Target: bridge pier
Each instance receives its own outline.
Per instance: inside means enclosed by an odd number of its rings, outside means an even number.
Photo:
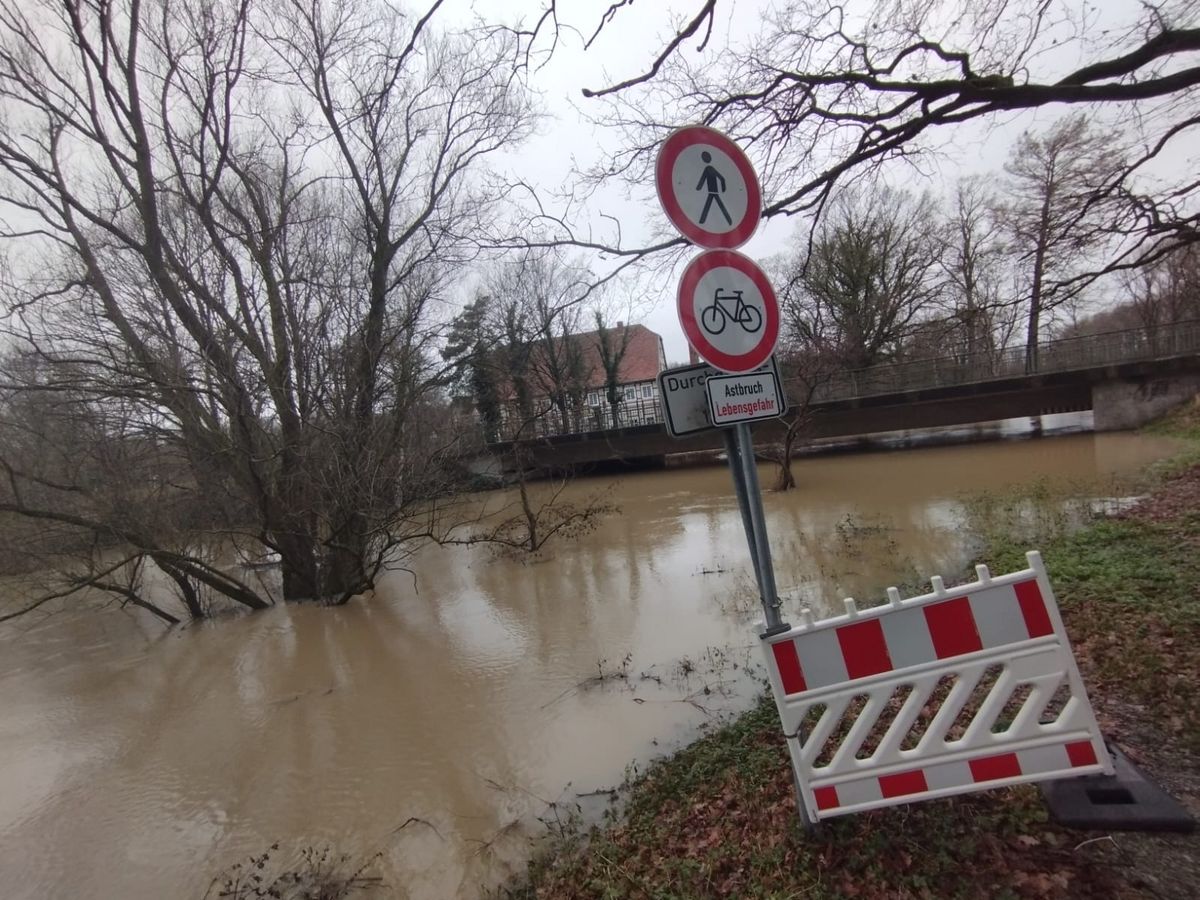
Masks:
[[[1200,373],[1179,372],[1159,377],[1149,376],[1102,381],[1091,386],[1095,431],[1106,431],[1130,429],[1139,427],[1200,395]]]

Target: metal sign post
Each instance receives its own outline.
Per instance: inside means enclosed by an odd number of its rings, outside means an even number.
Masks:
[[[674,370],[660,374],[659,383],[668,431],[676,438],[724,425],[728,459],[765,616],[766,636],[788,629],[781,618],[751,434],[746,421],[781,415],[787,405],[772,354],[778,339],[780,320],[777,298],[766,274],[752,260],[732,250],[748,241],[761,219],[762,197],[754,167],[742,150],[725,135],[703,126],[689,126],[673,132],[661,145],[655,166],[656,190],[669,220],[690,242],[709,249],[686,266],[677,293],[677,306],[683,330],[691,346],[711,368]],[[711,381],[723,383],[721,402],[717,404]],[[733,384],[713,371],[746,376]]]
[[[766,628],[762,636],[766,637],[788,631],[790,626],[782,621],[781,606],[776,585],[766,526],[752,437],[749,426],[743,423],[725,432],[730,467],[763,606]]]
[[[791,629],[782,620],[749,421],[782,415],[787,404],[772,354],[779,336],[780,318],[777,298],[768,277],[752,260],[731,250],[747,242],[762,216],[761,193],[753,167],[739,147],[723,135],[705,127],[693,126],[674,131],[661,146],[655,169],[657,193],[670,221],[690,242],[709,249],[686,266],[676,297],[681,325],[690,345],[710,367],[688,367],[659,373],[659,385],[668,431],[676,439],[722,425],[727,456],[765,617],[764,642]],[[797,781],[798,808],[803,823],[811,829],[814,822]]]

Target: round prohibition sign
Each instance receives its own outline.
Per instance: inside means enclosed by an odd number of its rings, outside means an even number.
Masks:
[[[755,232],[762,213],[761,192],[753,166],[742,150],[726,136],[706,126],[688,126],[675,131],[661,144],[655,167],[656,187],[660,202],[672,223],[685,238],[702,247],[712,249],[733,249],[745,243]]]
[[[752,371],[764,363],[774,350],[778,339],[780,319],[777,299],[767,276],[754,262],[742,254],[726,250],[704,252],[687,266],[680,281],[677,297],[678,314],[687,339],[704,361],[725,372],[736,374]]]

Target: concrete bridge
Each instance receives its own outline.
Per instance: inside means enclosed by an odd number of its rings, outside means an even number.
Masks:
[[[806,439],[856,436],[912,429],[944,427],[1061,413],[1093,411],[1095,430],[1119,430],[1138,426],[1200,393],[1200,320],[1160,327],[1154,331],[1138,329],[1044,342],[1039,347],[1036,371],[1027,372],[1024,347],[970,358],[950,357],[926,359],[839,373],[814,391]],[[520,441],[500,441],[488,444],[488,452],[510,465],[517,455],[526,467],[561,468],[604,461],[647,461],[671,454],[723,448],[723,437],[715,430],[676,441],[666,433],[657,401],[626,401],[622,414],[632,425],[603,431],[563,430]],[[781,441],[786,426],[777,419],[754,426],[759,445]]]

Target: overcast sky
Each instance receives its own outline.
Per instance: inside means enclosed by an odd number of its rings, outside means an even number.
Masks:
[[[560,46],[551,59],[531,76],[548,118],[540,133],[503,165],[549,192],[570,189],[574,168],[585,168],[621,137],[610,129],[597,128],[587,118],[602,111],[602,101],[583,98],[582,87],[599,88],[643,72],[674,31],[672,24],[695,14],[701,0],[645,0],[623,8],[587,51],[583,50],[583,36],[590,36],[612,0],[559,0]],[[906,165],[893,168],[890,180],[903,187],[942,193],[961,175],[1000,173],[1013,143],[1024,128],[1045,129],[1068,110],[1053,106],[1031,113],[1014,114],[936,134],[941,153],[922,173]],[[663,335],[668,361],[685,361],[688,350],[676,317],[674,293],[680,271],[664,269],[623,289],[624,294],[643,293],[647,299],[632,317]],[[666,218],[654,198],[653,184],[646,184],[640,194],[626,197],[624,188],[615,185],[591,198],[585,214],[594,223],[606,215],[619,219],[625,245],[636,245],[664,226]],[[766,0],[718,0],[715,27],[702,58],[715,58],[750,37],[775,4]],[[447,23],[475,16],[490,21],[521,18],[531,25],[542,8],[541,0],[451,0],[445,11]],[[789,249],[805,224],[779,218],[764,223],[742,251],[759,262]],[[1099,26],[1130,21],[1141,9],[1136,0],[1107,0],[1101,5],[1079,2]],[[1069,45],[1039,57],[1036,77],[1051,77],[1074,69],[1082,62],[1079,45]],[[767,185],[766,202],[789,185]],[[695,56],[697,43],[693,40],[680,51]],[[602,261],[588,260],[599,269]]]
[[[583,39],[592,34],[613,0],[558,0],[560,28],[558,50],[529,76],[546,118],[537,136],[491,163],[536,185],[546,197],[571,190],[576,170],[585,169],[619,146],[620,132],[597,126],[588,119],[604,112],[604,101],[583,98],[583,87],[600,88],[643,73],[675,32],[674,24],[694,16],[703,0],[644,0],[622,7],[586,52]],[[1028,113],[1021,113],[934,133],[940,153],[925,159],[923,172],[901,163],[891,168],[888,180],[896,186],[942,194],[952,190],[957,177],[974,174],[999,174],[1014,142],[1024,128],[1044,129],[1068,111],[1059,105]],[[668,362],[686,361],[688,349],[675,313],[675,290],[681,269],[666,262],[634,283],[618,284],[614,290],[616,315],[642,322],[663,336]],[[654,185],[648,182],[629,193],[624,185],[614,184],[593,194],[579,215],[611,234],[610,217],[620,222],[623,245],[641,246],[670,228],[655,198]],[[717,60],[761,30],[764,18],[786,0],[718,0],[713,32],[701,55],[694,40],[684,43],[679,52],[698,61]],[[513,23],[522,19],[527,27],[537,20],[547,0],[448,0],[434,19],[434,27],[454,29],[477,21]],[[794,247],[806,222],[778,217],[764,223],[741,251],[761,263]],[[1086,12],[1094,29],[1131,22],[1142,8],[1138,0],[1067,0]],[[1053,78],[1077,67],[1082,60],[1079,44],[1068,44],[1038,56],[1034,78]],[[1195,171],[1197,147],[1186,160],[1181,153],[1168,154],[1164,164]],[[795,187],[778,177],[764,187],[765,203]],[[607,266],[603,259],[585,257],[582,261],[600,272]],[[408,0],[415,10],[426,10],[429,0]],[[465,300],[474,284],[464,282],[461,300]],[[538,43],[541,50],[548,49],[548,36]],[[632,297],[640,298],[637,306],[630,311]],[[873,0],[847,0],[861,5]]]
[[[622,8],[586,52],[583,40],[593,32],[613,0],[558,0],[561,42],[552,57],[530,75],[546,118],[537,136],[492,163],[535,184],[547,197],[572,188],[574,171],[588,168],[623,138],[616,130],[596,126],[588,119],[604,112],[603,101],[583,98],[583,87],[600,88],[642,73],[675,32],[673,24],[695,15],[703,0],[642,0]],[[974,174],[1000,175],[1013,143],[1024,128],[1044,129],[1069,110],[1051,105],[1033,113],[1014,113],[1002,118],[972,123],[934,134],[941,153],[927,158],[923,172],[901,163],[890,169],[889,180],[896,186],[942,194],[952,190],[957,177]],[[658,270],[614,291],[618,316],[629,311],[629,297],[642,299],[629,318],[640,321],[663,336],[669,362],[685,361],[688,349],[675,313],[675,291],[680,271],[664,262]],[[649,182],[630,193],[620,184],[596,192],[580,213],[590,222],[607,228],[605,216],[620,221],[623,245],[638,246],[669,227]],[[771,10],[785,0],[718,0],[713,32],[701,56],[693,39],[678,51],[700,61],[715,60],[756,33]],[[534,23],[546,0],[448,0],[434,20],[435,27],[452,28],[476,21]],[[741,251],[762,263],[794,246],[806,222],[778,217],[763,224]],[[1138,0],[1068,0],[1086,13],[1094,30],[1133,21],[1142,9]],[[1079,44],[1068,44],[1038,56],[1034,78],[1053,78],[1075,68],[1083,61]],[[1200,146],[1188,153],[1177,146],[1161,162],[1180,171],[1195,171]],[[765,202],[795,187],[779,178],[764,186]],[[583,258],[584,262],[601,272],[607,263],[600,258]],[[1114,295],[1115,284],[1097,292],[1099,303]],[[410,0],[414,9],[426,9],[428,0]],[[473,285],[463,284],[463,300]]]

